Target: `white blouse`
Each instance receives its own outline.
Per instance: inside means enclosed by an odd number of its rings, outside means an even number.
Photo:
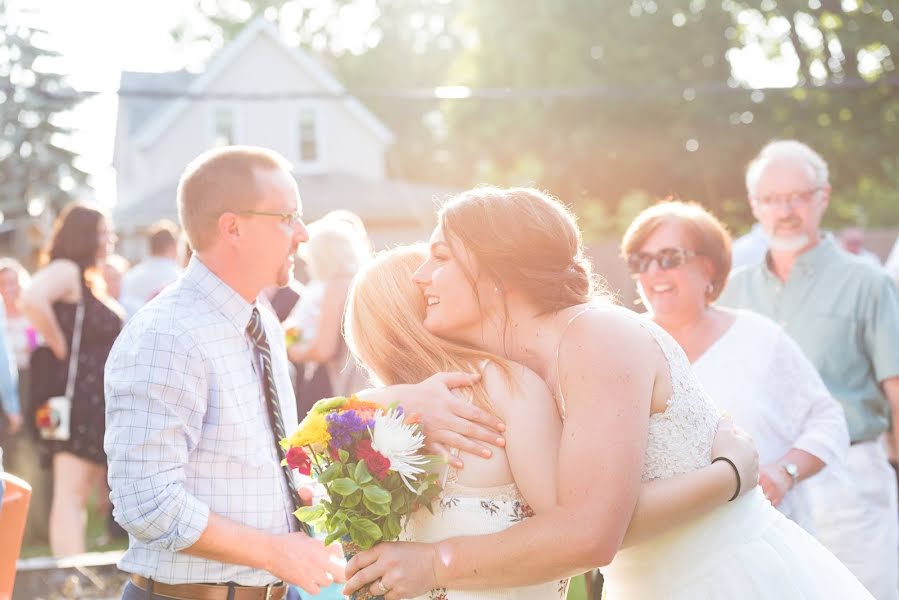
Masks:
[[[760,464],[774,463],[792,448],[803,450],[817,457],[832,467],[842,463],[849,446],[849,439],[845,416],[840,405],[830,394],[817,371],[798,346],[776,323],[765,317],[749,311],[736,310],[737,318],[730,328],[693,363],[694,370],[707,392],[723,411],[730,413],[736,423],[750,433],[758,446]],[[808,530],[814,532],[809,492],[803,482],[789,491],[777,509]]]

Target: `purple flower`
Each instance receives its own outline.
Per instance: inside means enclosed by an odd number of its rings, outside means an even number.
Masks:
[[[343,448],[352,444],[353,440],[352,434],[365,431],[368,427],[372,427],[374,423],[372,419],[364,420],[359,417],[354,410],[339,412],[333,412],[326,415],[326,419],[331,439],[329,443],[332,448]]]

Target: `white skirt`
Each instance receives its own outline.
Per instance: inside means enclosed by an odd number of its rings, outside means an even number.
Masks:
[[[646,542],[619,552],[612,564],[602,570],[605,577],[604,596],[610,600],[757,600],[761,599],[806,600],[837,599],[843,600],[874,599],[855,577],[829,552],[810,535],[771,506],[759,487],[751,492],[695,521]]]

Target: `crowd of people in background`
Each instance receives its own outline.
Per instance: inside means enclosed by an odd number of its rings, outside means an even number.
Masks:
[[[888,457],[897,435],[890,430],[890,412],[899,409],[899,240],[884,265],[865,245],[863,229],[852,227],[831,235],[820,228],[830,195],[827,165],[813,149],[794,140],[768,144],[749,167],[745,184],[756,225],[737,241],[714,215],[697,204],[671,201],[652,206],[636,217],[623,237],[621,249],[648,315],[680,344],[709,395],[755,437],[761,461],[760,484],[769,501],[831,550],[879,600],[899,598],[899,528],[896,479]],[[102,211],[80,204],[67,207],[58,218],[39,268],[32,274],[12,258],[0,258],[0,440],[4,468],[25,478],[34,488],[25,544],[47,543],[56,557],[86,551],[86,509],[93,493],[101,512],[110,513],[105,434],[104,365],[123,324],[180,277],[193,258],[180,230],[170,222],[159,222],[147,232],[147,257],[134,265],[115,253],[113,225]],[[361,218],[339,209],[308,225],[308,241],[300,246],[294,283],[265,289],[261,297],[282,325],[300,419],[319,398],[351,394],[368,386],[364,372],[352,357],[343,336],[344,311],[354,278],[371,260],[374,254]],[[48,407],[59,397],[68,397],[68,435],[62,440],[41,434]],[[110,518],[108,535],[123,534]]]
[[[41,265],[32,275],[14,258],[0,258],[0,323],[0,445],[4,469],[28,481],[33,491],[23,544],[33,546],[49,545],[53,556],[65,556],[86,552],[87,503],[93,495],[98,513],[107,517],[107,531],[95,542],[104,543],[126,534],[111,517],[104,450],[104,367],[110,349],[124,322],[181,276],[193,253],[176,225],[164,219],[146,230],[146,257],[134,265],[114,251],[116,239],[107,216],[99,209],[75,203],[61,212],[41,259]],[[371,248],[364,225],[357,215],[341,209],[310,225],[310,242],[303,250],[294,279],[288,287],[266,289],[261,297],[282,321],[287,339],[300,416],[318,399],[363,389],[365,381],[346,348],[341,328],[348,290],[353,277],[371,256]],[[66,395],[72,399],[68,440],[42,439],[39,426],[41,411],[51,398]],[[68,394],[67,385],[71,375],[73,389]]]

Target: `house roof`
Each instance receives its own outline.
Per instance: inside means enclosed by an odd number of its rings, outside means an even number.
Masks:
[[[129,73],[130,83],[152,83],[154,91],[157,83],[163,83],[163,79],[154,76],[164,76],[168,78],[165,83],[174,87],[171,91],[177,91],[192,95],[201,95],[232,62],[238,58],[254,39],[261,35],[268,36],[280,48],[317,84],[326,92],[336,95],[347,93],[345,89],[334,76],[303,50],[287,46],[275,26],[261,15],[255,19],[240,32],[236,38],[216,54],[203,73],[192,75],[184,71],[163,74]],[[147,147],[157,140],[191,104],[190,98],[181,97],[169,100],[123,98],[123,107],[131,112],[133,103],[155,104],[158,108],[152,109],[139,104],[136,117],[129,111],[129,119],[135,123],[128,128],[137,147]],[[377,138],[388,144],[393,141],[393,133],[355,98],[348,97],[340,101],[341,105],[364,126],[370,129]],[[124,89],[126,76],[123,72],[122,85]]]
[[[191,82],[198,76],[185,70],[171,72],[155,73],[123,71],[120,80],[120,90],[127,92],[152,91],[179,93],[188,92]],[[128,134],[132,136],[159,115],[167,107],[175,102],[174,98],[145,96],[123,94],[120,100],[128,115]]]
[[[452,188],[394,180],[374,181],[346,173],[327,173],[297,176],[305,221],[309,222],[315,220],[336,209],[346,209],[359,215],[368,226],[413,224],[429,226],[433,223],[435,211],[441,201],[460,191]],[[141,229],[160,219],[178,220],[176,203],[177,180],[146,197],[116,208],[114,217],[117,228],[125,232]]]

